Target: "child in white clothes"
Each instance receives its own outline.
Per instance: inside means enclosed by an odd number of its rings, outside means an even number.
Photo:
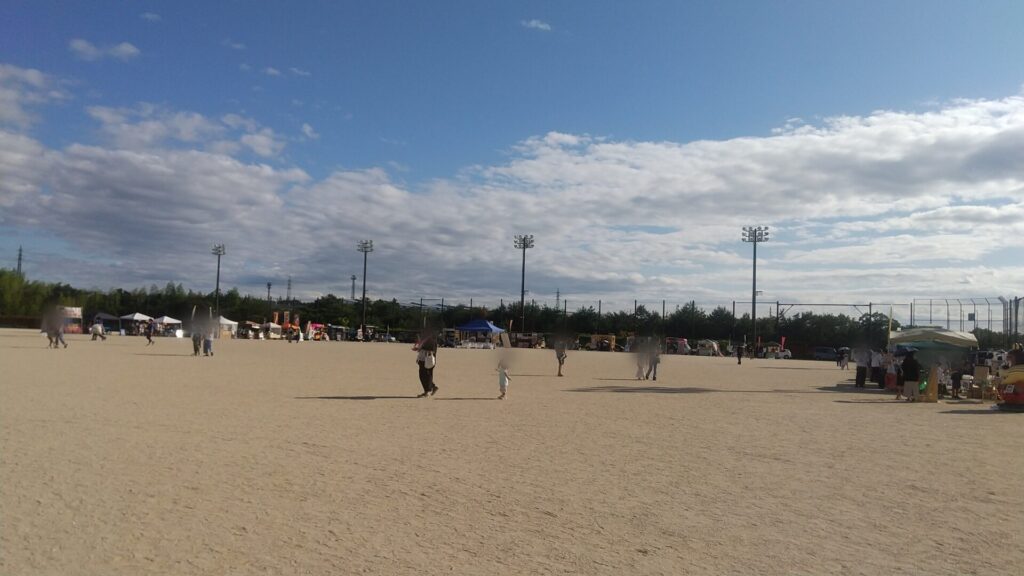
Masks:
[[[497,367],[499,388],[500,392],[498,399],[504,400],[506,398],[508,386],[511,379],[510,378],[508,372],[508,367],[506,366],[504,358],[499,358],[499,362]]]

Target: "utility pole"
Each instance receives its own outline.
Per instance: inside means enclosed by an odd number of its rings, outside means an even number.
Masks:
[[[19,246],[18,252],[17,263],[17,275],[22,278],[22,271],[23,251],[22,246]]]
[[[556,302],[555,309],[557,310],[561,308],[560,299],[560,290],[556,288]]]
[[[753,261],[752,284],[752,325],[754,354],[756,357],[757,351],[756,299],[757,294],[756,281],[757,243],[769,241],[769,227],[765,226],[745,226],[743,229],[742,241],[753,244]]]
[[[292,288],[292,279],[289,274],[287,282],[286,299],[290,306],[292,298],[291,292]]]
[[[356,279],[357,279],[356,275],[351,275],[351,299],[354,303],[355,299]]]

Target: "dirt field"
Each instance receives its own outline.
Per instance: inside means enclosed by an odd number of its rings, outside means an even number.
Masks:
[[[515,360],[509,400],[497,401],[496,351],[441,350],[436,371],[438,396],[420,400],[414,355],[406,345],[218,341],[213,358],[193,358],[188,340],[162,339],[147,349],[144,337],[113,337],[103,343],[72,335],[68,350],[47,350],[43,335],[9,329],[0,333],[0,572],[5,575],[274,574],[810,574],[1019,574],[1024,562],[1024,505],[1019,488],[1024,472],[1024,415],[993,412],[988,404],[903,404],[874,390],[857,391],[831,363],[718,358],[664,357],[657,382],[636,382],[627,354],[570,351],[564,378],[557,378],[553,351],[524,351]]]

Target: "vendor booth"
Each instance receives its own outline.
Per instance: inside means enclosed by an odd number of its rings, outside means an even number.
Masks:
[[[103,312],[97,312],[93,318],[93,325],[98,324],[102,326],[104,333],[118,333],[120,328],[120,318],[117,316]]]
[[[153,319],[152,317],[141,313],[136,312],[136,313],[125,315],[120,317],[120,326],[122,334],[134,335],[138,335],[142,334],[142,325]]]
[[[923,378],[921,400],[928,402],[937,402],[939,379],[948,377],[949,369],[958,367],[964,364],[971,349],[978,347],[978,341],[972,333],[955,331],[937,327],[920,327],[889,333],[889,346],[895,348],[896,355],[900,355],[900,350],[913,349],[915,357],[922,367],[921,373]]]
[[[182,325],[181,321],[165,315],[154,320],[158,327],[158,334],[165,336],[171,336],[180,338],[183,337]]]
[[[459,336],[458,346],[470,348],[493,348],[496,344],[501,335],[505,331],[486,319],[477,319],[456,327],[456,330]]]
[[[233,321],[222,316],[220,316],[218,321],[219,327],[219,337],[234,338],[238,326],[238,322]]]

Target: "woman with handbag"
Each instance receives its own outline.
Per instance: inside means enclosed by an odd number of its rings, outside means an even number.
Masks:
[[[433,371],[436,364],[436,355],[437,347],[436,336],[430,334],[426,334],[414,345],[413,350],[418,352],[416,361],[419,368],[419,379],[424,392],[416,397],[423,398],[434,394],[438,391],[438,387],[433,383]]]

